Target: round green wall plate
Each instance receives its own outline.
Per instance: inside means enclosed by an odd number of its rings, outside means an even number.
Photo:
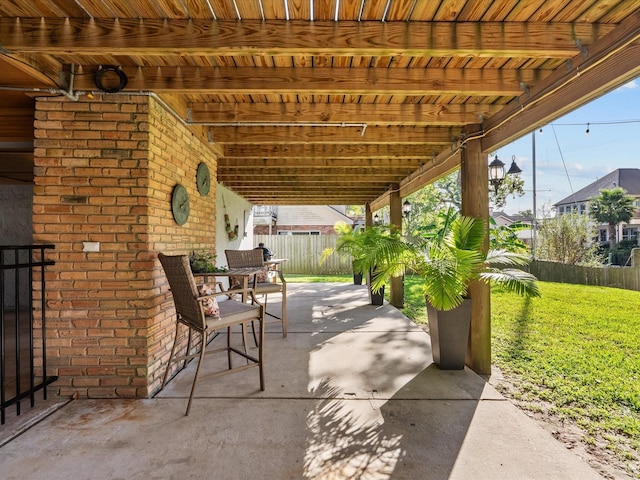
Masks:
[[[210,190],[210,174],[208,166],[203,162],[198,165],[197,169],[196,180],[197,186],[199,193],[203,196],[207,196]]]
[[[190,209],[189,204],[189,196],[185,187],[178,183],[174,188],[172,195],[171,205],[174,218],[179,225],[185,224],[189,216]]]

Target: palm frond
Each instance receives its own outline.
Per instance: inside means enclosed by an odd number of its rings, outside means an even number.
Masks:
[[[446,239],[445,243],[458,249],[463,250],[480,250],[484,242],[486,233],[485,228],[485,223],[481,219],[465,216],[459,216],[451,225],[451,229]]]
[[[456,307],[461,303],[467,291],[467,282],[461,280],[459,266],[454,258],[442,258],[440,259],[432,259],[423,266],[422,275],[424,292],[432,306],[441,310],[448,310]]]
[[[530,297],[540,297],[540,292],[536,277],[525,271],[517,269],[489,269],[480,273],[480,279],[491,284],[497,284],[506,289],[507,291]]]
[[[335,248],[328,247],[323,250],[319,261],[320,265],[322,265],[326,260],[328,258],[335,253]]]
[[[486,256],[486,263],[491,266],[500,265],[517,265],[521,266],[528,265],[531,260],[530,256],[527,254],[512,252],[502,249],[495,249],[488,252]]]

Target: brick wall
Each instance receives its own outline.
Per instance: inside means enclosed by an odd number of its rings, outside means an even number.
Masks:
[[[152,97],[141,95],[106,95],[74,102],[64,97],[39,98],[36,103],[34,167],[35,177],[33,223],[35,243],[51,243],[56,246],[50,257],[57,262],[47,272],[47,358],[51,374],[60,376],[54,385],[62,396],[99,397],[145,397],[158,390],[174,331],[173,306],[156,252],[187,253],[193,249],[214,249],[215,229],[215,187],[206,198],[199,195],[195,186],[195,172],[199,161],[208,163],[215,186],[215,158],[206,145],[196,138]],[[191,216],[185,225],[179,226],[173,220],[170,207],[171,192],[178,181],[186,187],[190,195]],[[100,252],[83,252],[83,242],[100,242]]]
[[[207,144],[200,140],[157,102],[151,97],[149,125],[149,169],[150,173],[149,190],[150,211],[148,220],[150,253],[155,260],[154,278],[155,288],[153,293],[154,303],[153,321],[148,332],[148,352],[149,370],[148,383],[151,393],[159,389],[169,356],[175,330],[175,312],[164,274],[157,258],[157,251],[169,254],[184,254],[196,250],[205,250],[215,253],[216,226],[216,173],[217,161]],[[174,221],[170,206],[172,190],[178,182],[188,190],[190,202],[190,214],[187,222],[181,226]],[[207,196],[201,196],[197,190],[196,172],[199,162],[206,162],[211,174],[211,188]],[[184,336],[185,331],[178,332]]]

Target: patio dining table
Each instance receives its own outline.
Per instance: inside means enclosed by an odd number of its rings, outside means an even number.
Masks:
[[[249,280],[251,277],[255,278],[255,275],[261,272],[261,269],[256,267],[250,267],[246,268],[240,268],[228,269],[227,271],[215,272],[195,273],[193,277],[202,278],[204,282],[208,282],[210,277],[238,277],[242,279],[242,289],[244,290],[242,293],[242,301],[245,302],[248,297],[247,289],[249,288]]]

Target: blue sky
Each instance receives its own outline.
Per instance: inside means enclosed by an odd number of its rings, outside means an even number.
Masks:
[[[543,132],[535,131],[536,153],[536,202],[539,215],[542,209],[548,210],[551,205],[617,168],[640,168],[640,77],[541,128]],[[525,195],[521,197],[509,197],[504,210],[510,214],[533,208],[532,183],[533,179],[532,164],[532,135],[528,134],[518,140],[494,152],[505,164],[507,170],[514,155],[517,164],[523,171],[521,175],[525,183]],[[588,123],[589,135],[585,135]]]

